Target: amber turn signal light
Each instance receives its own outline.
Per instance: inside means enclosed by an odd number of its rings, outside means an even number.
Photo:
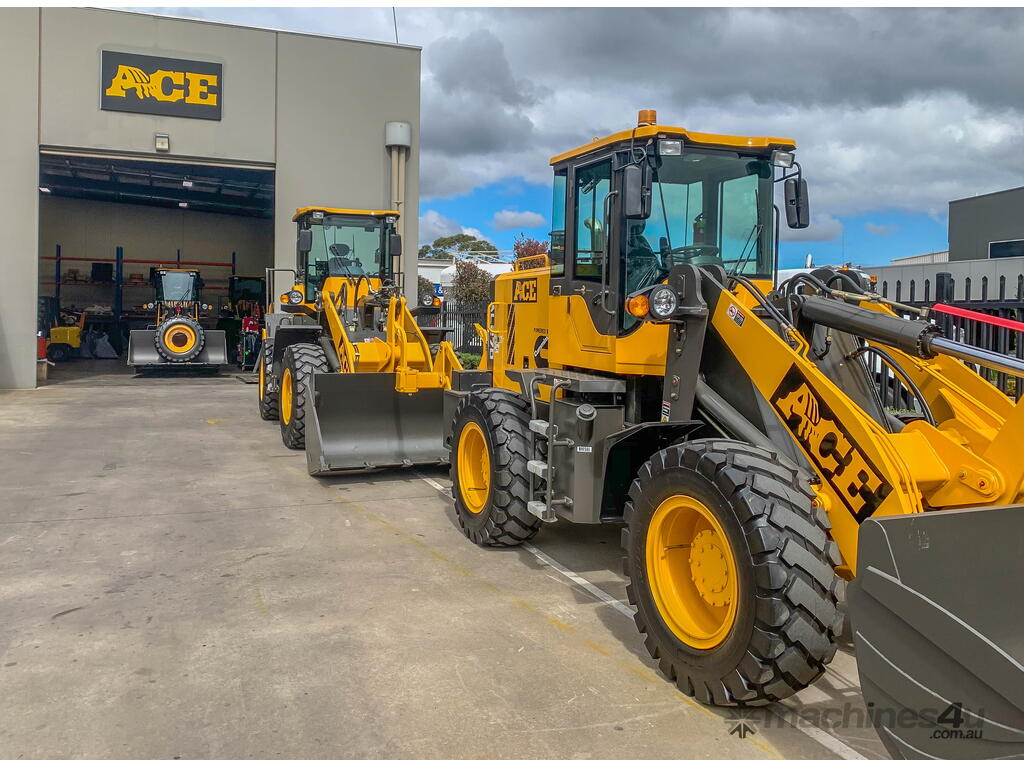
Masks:
[[[647,295],[637,295],[628,299],[626,303],[626,311],[633,316],[640,318],[647,316],[650,308]]]

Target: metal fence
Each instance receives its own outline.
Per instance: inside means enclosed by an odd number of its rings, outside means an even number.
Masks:
[[[931,279],[924,280],[920,294],[913,282],[904,288],[898,281],[892,285],[880,285],[882,296],[916,307],[930,309],[929,320],[939,326],[948,339],[1024,360],[1024,333],[1021,329],[1024,318],[1024,278],[1008,286],[1002,279],[991,294],[986,280],[979,286],[972,286],[970,277],[965,278],[966,284],[958,287],[952,273],[937,273],[933,287]],[[915,399],[884,365],[879,372],[883,403],[897,409],[904,407],[911,409],[911,400]],[[1001,372],[974,365],[976,371],[1013,399],[1020,400],[1024,391],[1024,379]],[[964,297],[954,301],[953,297],[959,293]]]
[[[486,326],[487,303],[471,304],[459,306],[452,301],[446,301],[438,314],[423,318],[421,325],[425,327],[441,327],[450,329],[446,337],[452,344],[457,353],[482,354],[483,350],[481,340],[475,329],[475,324]]]

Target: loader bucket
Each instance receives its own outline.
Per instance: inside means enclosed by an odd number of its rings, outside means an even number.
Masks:
[[[391,373],[328,373],[313,375],[312,387],[314,407],[306,413],[306,450],[308,472],[313,476],[336,471],[446,463],[449,457],[442,443],[442,389],[423,389],[413,395],[395,392],[395,375]]]
[[[979,508],[868,519],[861,525],[858,549],[858,574],[848,590],[849,609],[863,694],[873,724],[892,756],[903,758],[1000,758],[1024,756],[1024,612],[1020,607],[1024,582],[1024,506]]]
[[[222,330],[206,330],[204,347],[196,357],[186,362],[168,361],[157,351],[154,341],[156,331],[151,329],[130,330],[127,358],[127,364],[138,367],[160,366],[177,367],[222,365],[228,363],[226,333]]]

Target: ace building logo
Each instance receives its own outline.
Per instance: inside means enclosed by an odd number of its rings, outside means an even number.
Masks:
[[[222,64],[185,60],[109,51],[103,51],[101,62],[101,109],[106,110],[198,119],[221,120],[223,95]]]

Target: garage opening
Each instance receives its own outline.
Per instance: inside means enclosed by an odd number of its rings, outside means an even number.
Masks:
[[[264,269],[273,262],[274,171],[272,167],[190,161],[155,160],[44,149],[40,155],[39,327],[47,341],[50,380],[64,381],[102,373],[135,373],[125,360],[131,331],[153,327],[158,320],[154,302],[162,297],[161,276],[179,270],[193,274],[198,302],[197,322],[206,330],[225,330],[228,365],[221,372],[251,364],[253,341],[242,329],[259,326],[264,310]]]

